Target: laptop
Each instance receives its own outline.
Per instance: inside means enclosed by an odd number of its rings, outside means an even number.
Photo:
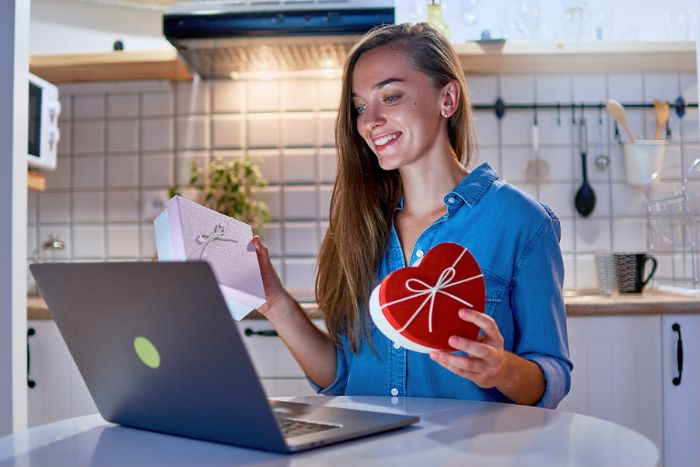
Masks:
[[[99,411],[105,420],[125,426],[245,447],[278,452],[294,452],[404,427],[419,422],[419,417],[268,400],[209,264],[198,262],[57,263],[31,264],[30,269],[76,364]]]

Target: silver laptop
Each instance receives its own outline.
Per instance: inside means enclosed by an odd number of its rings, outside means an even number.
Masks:
[[[234,445],[279,452],[293,452],[408,426],[419,421],[418,417],[375,412],[312,406],[304,404],[268,400],[210,266],[205,262],[130,262],[126,263],[51,263],[30,265],[30,269],[77,366],[102,416],[108,421],[126,426]]]

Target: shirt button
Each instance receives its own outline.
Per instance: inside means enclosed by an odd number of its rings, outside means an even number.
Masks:
[[[398,389],[396,388],[392,388],[390,392],[392,396],[397,396],[399,393]]]
[[[401,348],[400,344],[396,343],[393,344],[394,349],[398,349],[397,350]]]
[[[419,249],[420,250],[417,250],[415,254],[419,258],[423,257],[424,253],[423,250]]]
[[[449,202],[447,203],[454,204],[456,200],[455,199],[454,197],[450,197],[446,200]]]

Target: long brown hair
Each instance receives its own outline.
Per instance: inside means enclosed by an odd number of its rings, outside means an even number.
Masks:
[[[378,268],[387,247],[393,213],[402,193],[401,181],[397,170],[384,171],[379,165],[376,157],[363,140],[356,127],[356,113],[352,104],[352,77],[357,61],[364,52],[389,44],[398,47],[405,52],[411,65],[431,78],[433,84],[438,90],[450,82],[456,82],[460,89],[460,101],[456,112],[449,118],[447,126],[450,144],[462,164],[467,167],[471,159],[473,139],[472,110],[468,99],[466,83],[458,57],[446,38],[426,23],[381,26],[367,33],[351,50],[345,64],[335,135],[338,158],[337,174],[330,205],[329,227],[320,249],[316,278],[316,298],[331,337],[339,344],[341,335],[345,335],[356,353],[363,332],[368,337],[369,330],[366,312],[372,287],[375,285]]]

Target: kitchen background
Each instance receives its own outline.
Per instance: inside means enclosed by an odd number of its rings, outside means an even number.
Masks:
[[[60,120],[61,136],[57,171],[47,173],[47,191],[29,193],[28,259],[86,261],[151,259],[155,254],[152,221],[166,203],[169,186],[188,184],[190,160],[195,159],[203,166],[213,158],[234,158],[250,155],[271,184],[258,194],[271,208],[272,219],[263,232],[283,281],[301,300],[313,300],[313,276],[316,255],[327,224],[328,207],[335,170],[333,129],[340,82],[332,79],[284,79],[276,80],[209,80],[175,84],[164,81],[60,85],[62,112]],[[533,110],[508,110],[501,120],[489,109],[475,112],[480,149],[474,164],[486,161],[504,178],[549,204],[562,220],[561,248],[565,259],[567,289],[596,288],[595,251],[643,251],[647,248],[645,199],[674,195],[690,162],[700,156],[700,139],[697,108],[688,109],[681,119],[672,112],[670,123],[671,136],[660,184],[648,190],[626,184],[623,155],[607,113],[586,108],[589,147],[588,170],[598,200],[592,215],[586,219],[576,214],[573,199],[582,182],[577,126],[573,124],[570,104],[601,103],[612,97],[624,103],[651,103],[655,98],[671,102],[680,96],[694,104],[699,99],[695,74],[649,74],[497,75],[466,76],[473,104],[493,104],[499,96],[508,104],[562,103],[562,111],[537,109],[540,146],[539,155],[551,169],[546,181],[527,180],[526,167],[536,156],[532,146]],[[630,109],[628,119],[638,138],[653,138],[655,123],[653,109]],[[41,248],[54,233],[66,244],[62,251]],[[671,257],[659,256],[659,276],[670,274]],[[601,154],[610,156],[610,166],[603,171],[593,161]],[[34,282],[28,273],[30,290]]]

